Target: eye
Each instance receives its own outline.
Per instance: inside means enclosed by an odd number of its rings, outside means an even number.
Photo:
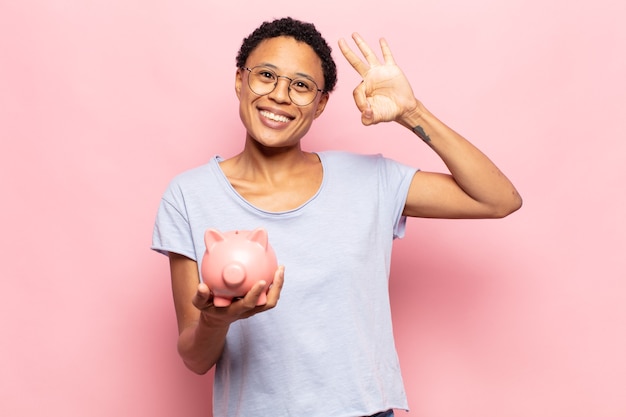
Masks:
[[[264,82],[274,82],[277,78],[275,73],[267,69],[266,69],[261,68],[256,70],[255,74],[258,78]]]
[[[292,88],[299,92],[307,92],[316,89],[315,85],[312,81],[305,79],[295,79],[291,84],[291,88]]]

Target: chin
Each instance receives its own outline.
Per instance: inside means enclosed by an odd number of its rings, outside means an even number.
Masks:
[[[283,132],[277,135],[260,135],[256,136],[250,135],[249,136],[252,140],[254,142],[258,145],[269,148],[291,148],[299,146],[300,142],[302,138],[302,135],[293,136],[288,135]]]

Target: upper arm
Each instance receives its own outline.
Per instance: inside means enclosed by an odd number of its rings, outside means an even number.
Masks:
[[[197,292],[200,281],[198,270],[197,262],[180,254],[170,253],[169,255],[171,278],[171,282],[179,333],[190,324],[199,321],[200,312],[192,303],[193,298]]]
[[[448,174],[419,171],[413,177],[408,193],[403,214],[412,217],[439,218],[481,218],[494,217],[493,210],[489,205],[483,204],[469,196],[457,183],[452,176]]]

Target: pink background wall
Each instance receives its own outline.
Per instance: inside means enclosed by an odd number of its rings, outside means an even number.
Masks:
[[[626,229],[625,214],[626,8],[624,1],[516,0],[341,1],[331,5],[278,0],[258,3],[156,0],[9,1],[0,2],[0,99],[1,262],[0,416],[208,416],[210,378],[194,376],[183,368],[175,349],[176,332],[166,259],[148,250],[155,211],[164,186],[175,173],[206,161],[212,154],[232,155],[243,140],[233,88],[235,54],[241,41],[261,20],[287,15],[314,21],[332,44],[356,30],[372,42],[385,35],[419,96],[435,113],[486,151],[516,183],[526,202],[521,211],[501,221],[410,220],[408,237],[396,244],[391,286],[398,346],[413,415],[427,417],[614,417],[626,415]],[[335,148],[380,153],[428,169],[441,169],[438,159],[413,136],[395,125],[362,128],[350,96],[358,77],[338,54],[340,83],[328,107],[304,144],[309,149]]]

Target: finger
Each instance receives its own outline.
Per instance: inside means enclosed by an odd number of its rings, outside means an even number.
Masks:
[[[367,126],[371,125],[375,123],[373,110],[368,106],[362,113],[361,117],[361,121],[363,125]]]
[[[265,280],[261,280],[256,283],[253,286],[245,295],[241,300],[241,304],[244,308],[244,310],[250,310],[256,307],[259,299],[262,293],[266,291],[267,287],[267,283]]]
[[[197,291],[192,300],[193,305],[197,308],[201,310],[211,306],[212,305],[211,298],[211,294],[210,290],[206,284],[202,282],[198,286]]]
[[[380,40],[380,44],[383,56],[384,62],[387,64],[395,64],[395,61],[388,43],[387,43],[386,39],[382,38]]]
[[[241,319],[248,318],[262,312],[273,308],[276,306],[282,290],[284,279],[284,266],[280,266],[275,273],[273,281],[267,293],[266,303],[262,305],[257,305],[258,299],[262,292],[266,290],[268,284],[264,281],[260,281],[247,293],[245,297],[234,302],[226,308],[227,312]]]
[[[367,101],[367,86],[364,81],[360,83],[354,90],[352,94],[354,97],[354,102],[361,113],[365,112],[371,107],[369,101]]]
[[[284,266],[280,266],[275,272],[273,281],[268,291],[266,281],[259,281],[240,302],[244,309],[239,313],[243,317],[249,317],[259,312],[268,310],[273,308],[277,305],[283,285],[284,279]],[[266,302],[260,306],[258,303],[259,296],[267,290]],[[249,294],[251,298],[247,298]]]
[[[266,305],[270,307],[270,308],[276,305],[280,297],[280,294],[282,290],[284,282],[284,266],[280,266],[275,273],[273,281],[268,292]]]
[[[368,63],[372,66],[380,65],[380,61],[373,51],[365,41],[358,33],[353,33],[352,37],[363,55]]]
[[[364,77],[369,68],[352,50],[348,45],[346,41],[343,38],[339,40],[339,46],[342,53],[346,59],[350,64],[357,72],[362,77]]]

